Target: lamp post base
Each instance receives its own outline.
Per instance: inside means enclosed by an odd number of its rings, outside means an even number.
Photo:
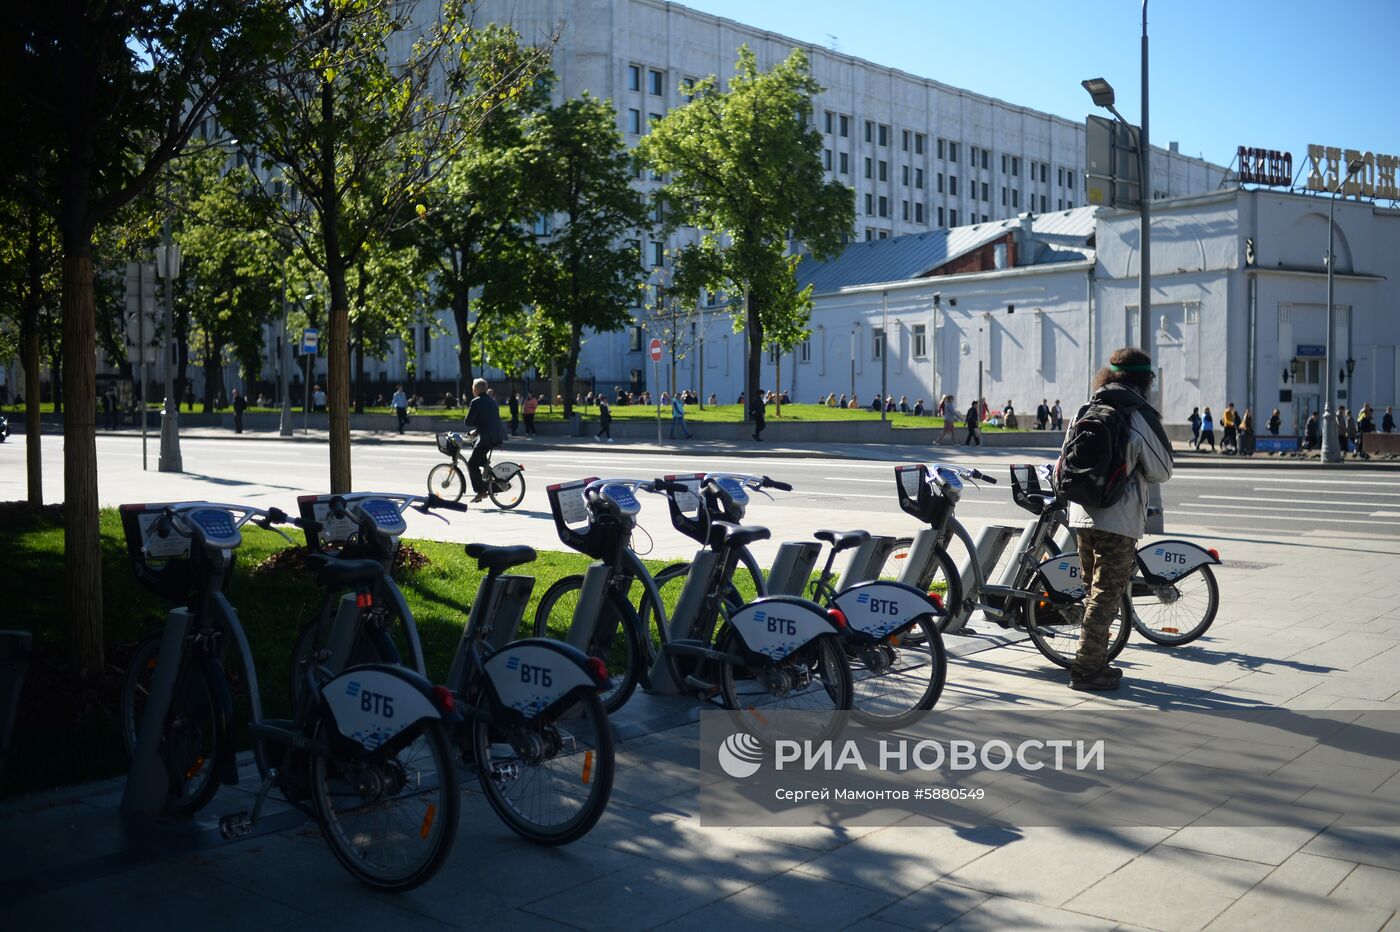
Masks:
[[[1336,416],[1331,406],[1329,405],[1324,407],[1320,421],[1321,445],[1320,461],[1326,463],[1341,463],[1344,457],[1338,442]]]
[[[159,472],[183,472],[182,458],[179,441],[178,424],[178,409],[168,406],[162,411],[161,434],[158,468]]]
[[[289,404],[284,401],[280,411],[279,434],[283,437],[289,437],[293,436],[292,416]],[[286,397],[284,391],[284,398]]]

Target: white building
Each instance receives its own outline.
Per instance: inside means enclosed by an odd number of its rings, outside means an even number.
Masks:
[[[830,392],[856,394],[866,404],[881,387],[880,328],[889,320],[886,393],[931,402],[948,392],[965,408],[977,394],[980,361],[984,396],[993,409],[1012,401],[1022,415],[1032,413],[1043,397],[1072,409],[1086,399],[1093,374],[1119,345],[1138,345],[1138,216],[1131,212],[1082,208],[1050,215],[854,245],[831,263],[805,263],[798,274],[815,288],[811,346],[786,359],[782,384],[805,402]],[[1231,190],[1209,195],[1166,199],[1153,204],[1151,347],[1167,422],[1182,425],[1193,406],[1211,406],[1217,417],[1227,402],[1254,409],[1261,429],[1273,407],[1280,408],[1284,433],[1292,433],[1321,404],[1325,378],[1327,198],[1262,190]],[[1396,354],[1400,339],[1400,211],[1344,199],[1336,204],[1334,379],[1352,358],[1355,372],[1340,390],[1340,403],[1382,407],[1400,402]]]

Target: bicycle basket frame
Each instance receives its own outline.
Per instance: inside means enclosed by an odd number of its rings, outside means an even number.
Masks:
[[[940,530],[945,527],[954,510],[954,503],[936,491],[933,485],[928,467],[923,464],[895,467],[896,482],[901,510],[934,528]]]
[[[161,598],[174,603],[186,602],[198,589],[204,577],[195,564],[192,540],[173,533],[162,540],[156,536],[154,526],[169,505],[182,503],[143,503],[139,504],[124,504],[119,507],[127,551],[135,577],[140,584]],[[230,552],[228,568],[223,577],[225,589],[232,575],[236,552]],[[157,554],[150,551],[157,547],[161,550]]]

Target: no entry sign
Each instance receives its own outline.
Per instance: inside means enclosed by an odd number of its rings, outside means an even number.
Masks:
[[[649,348],[649,354],[652,361],[659,363],[663,355],[662,343],[660,339],[654,338],[650,341]]]

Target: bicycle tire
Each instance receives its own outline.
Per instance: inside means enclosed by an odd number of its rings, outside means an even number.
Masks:
[[[536,720],[525,727],[540,729],[539,746],[573,749],[569,754],[536,761],[522,760],[516,748],[528,743],[507,740],[511,736],[493,723],[487,710],[472,719],[472,745],[480,782],[484,794],[496,814],[519,836],[540,845],[555,846],[573,842],[589,832],[605,811],[612,788],[616,766],[612,732],[603,703],[596,692],[579,691],[573,704],[549,721]],[[543,806],[536,791],[553,792],[578,804],[556,820],[542,821]],[[561,721],[567,730],[568,742],[558,732]],[[580,799],[579,787],[588,787]]]
[[[1132,625],[1143,636],[1154,643],[1165,646],[1180,646],[1196,640],[1208,630],[1216,617],[1219,601],[1218,585],[1209,565],[1202,565],[1198,569],[1172,582],[1169,587],[1175,594],[1171,601],[1164,600],[1159,589],[1135,581],[1129,585],[1133,607]],[[1192,581],[1198,574],[1200,579],[1206,605],[1203,611],[1193,608],[1195,600],[1183,595],[1183,583],[1190,587]],[[1150,624],[1143,616],[1143,611],[1159,606],[1165,608],[1185,606],[1170,613],[1174,618],[1164,618],[1156,624]],[[1198,616],[1200,620],[1188,627],[1183,627],[1182,622]]]
[[[801,735],[806,740],[820,741],[832,738],[842,730],[852,706],[852,679],[845,651],[837,635],[822,635],[778,665],[800,674],[805,670],[810,677],[808,687],[797,693],[788,692],[782,697],[774,697],[772,688],[761,683],[755,673],[762,675],[764,671],[746,665],[741,671],[735,664],[719,663],[718,685],[725,707],[730,710],[736,725],[760,740],[769,743],[778,736],[770,729],[767,717],[757,710],[761,702],[763,711],[796,711],[825,714],[816,720],[815,732]],[[716,649],[724,653],[739,653],[739,638],[732,628],[724,626],[716,640]],[[802,702],[796,707],[789,704],[789,699]],[[820,679],[820,689],[811,688]],[[786,731],[781,737],[795,737]],[[783,725],[793,720],[784,718]]]
[[[427,481],[428,490],[429,494],[454,502],[459,501],[465,493],[466,480],[460,468],[454,463],[440,463],[430,470]]]
[[[1038,622],[1036,603],[1032,601],[1022,602],[1026,616],[1026,626],[1031,640],[1046,658],[1059,666],[1067,669],[1072,667],[1077,651],[1081,621],[1075,619],[1075,614],[1063,613],[1059,616],[1067,620],[1046,625]],[[1123,651],[1131,630],[1132,602],[1126,591],[1121,598],[1119,612],[1110,628],[1108,648],[1105,663],[1111,663]],[[1068,608],[1079,608],[1078,619],[1082,619],[1083,601]]]
[[[523,472],[517,471],[510,479],[506,480],[491,479],[488,483],[488,494],[492,502],[499,508],[503,510],[512,510],[520,505],[526,495],[526,484]],[[505,487],[498,490],[497,485],[503,483]]]
[[[936,705],[946,683],[947,655],[942,637],[933,619],[920,619],[905,634],[920,630],[917,638],[900,637],[857,651],[847,647],[853,689],[852,708],[853,718],[862,724],[882,730],[891,730],[906,727]],[[878,650],[881,655],[873,664],[865,660],[866,654]],[[879,670],[862,678],[861,672],[869,670]]]
[[[362,624],[356,642],[347,659],[345,667],[375,663],[402,665],[402,657],[392,638],[381,627]],[[290,659],[289,686],[290,709],[298,708],[304,665],[309,662],[312,653],[325,645],[317,643],[321,632],[321,620],[319,616],[303,627],[294,644]],[[402,626],[402,619],[395,619],[397,625]]]
[[[414,724],[396,745],[404,744],[403,750],[394,755],[394,766],[376,761],[384,750],[338,757],[315,755],[311,762],[311,798],[322,832],[335,858],[362,884],[388,892],[408,891],[431,878],[446,860],[457,833],[460,805],[460,794],[452,750],[441,721],[426,719]],[[336,809],[332,795],[354,802],[357,796],[363,801],[363,788],[386,785],[385,775],[400,783],[399,790],[414,786],[415,792],[398,792],[388,798],[371,800],[365,808],[371,816],[361,828],[344,824],[354,808]],[[393,840],[412,842],[414,838],[426,843],[418,854],[397,867],[369,863],[372,856]],[[366,759],[376,763],[381,779],[367,781],[356,778]],[[331,781],[339,777],[341,768],[351,772],[345,793],[332,794]],[[417,748],[406,767],[402,757]],[[396,818],[404,830],[386,825]],[[426,757],[427,766],[415,766]],[[316,728],[328,727],[322,721]]]
[[[171,816],[190,818],[211,801],[220,786],[216,765],[228,737],[219,726],[219,688],[209,667],[187,656],[176,677],[158,751],[167,773],[167,796],[164,808]],[[130,761],[135,756],[137,732],[144,709],[143,693],[149,695],[149,681],[154,675],[163,635],[155,633],[141,642],[124,672],[120,708],[124,746]]]
[[[617,625],[611,632],[611,641],[607,646],[597,643],[597,633],[585,650],[587,655],[600,657],[607,666],[611,687],[600,693],[600,699],[609,715],[621,708],[635,691],[640,675],[640,667],[649,655],[644,646],[636,613],[625,598],[611,589],[606,596],[606,604],[617,613]],[[573,621],[583,583],[583,576],[571,575],[556,581],[538,602],[535,618],[535,636],[566,640]]]
[[[941,546],[933,551],[930,558],[935,565],[933,572],[922,574],[913,584],[916,589],[940,596],[945,612],[937,621],[936,628],[941,633],[945,632],[959,611],[963,598],[961,577],[951,557]],[[914,633],[911,637],[916,644],[919,635]]]

